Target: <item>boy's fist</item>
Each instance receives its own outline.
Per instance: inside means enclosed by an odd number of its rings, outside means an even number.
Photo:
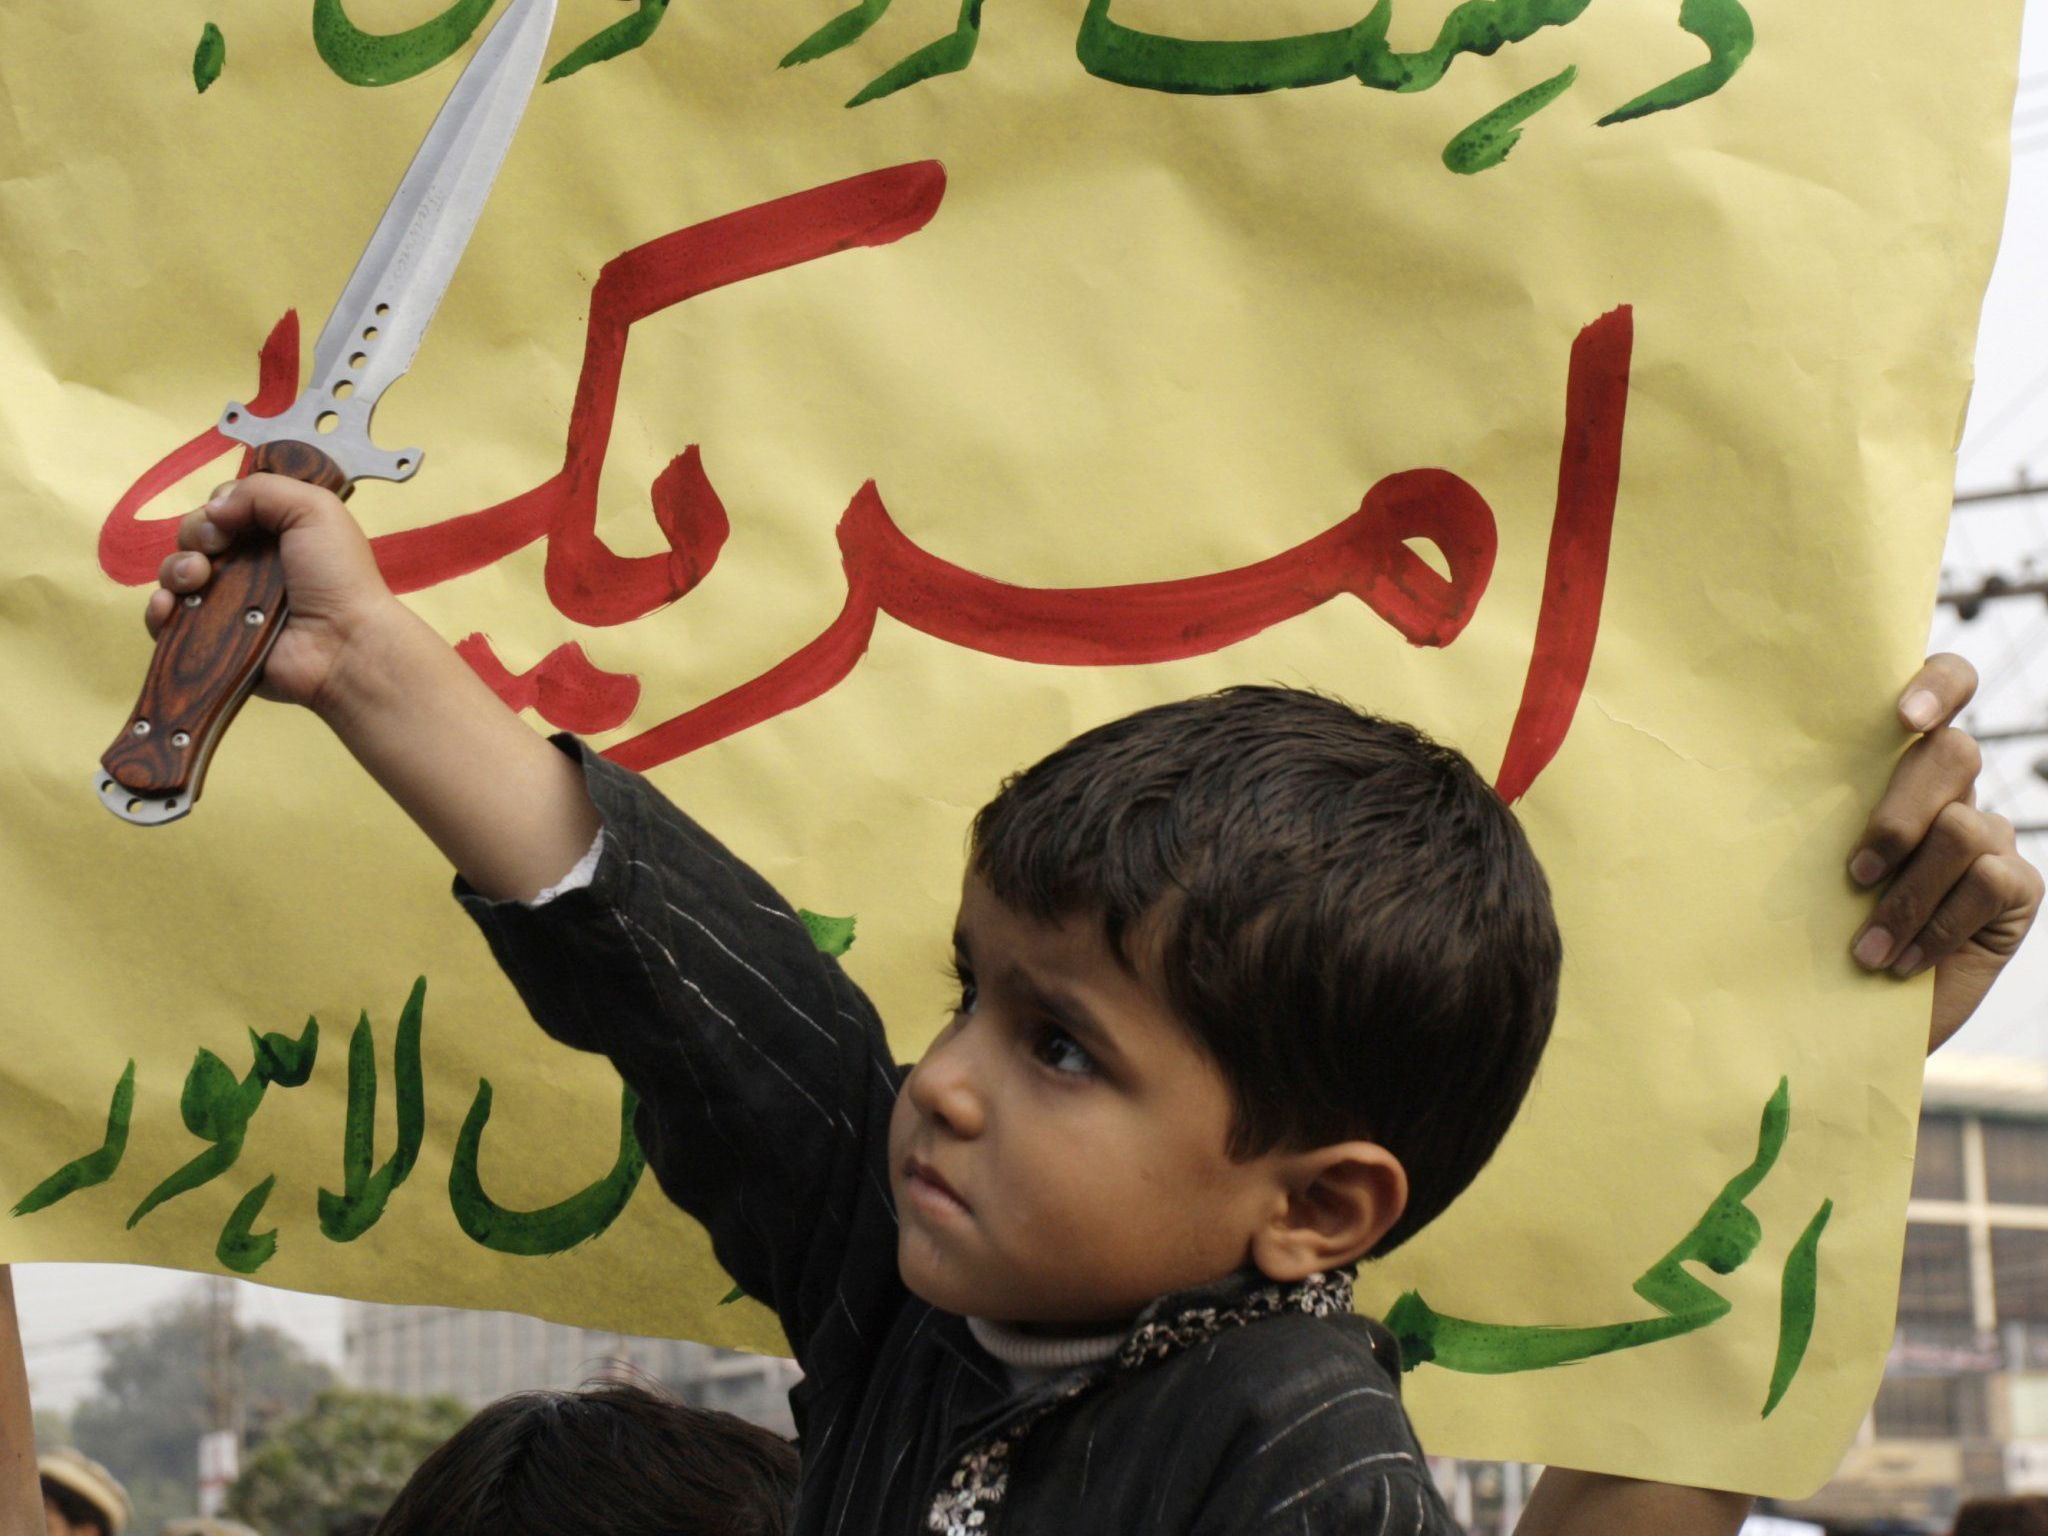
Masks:
[[[1919,738],[1904,752],[1849,861],[1849,875],[1860,887],[1884,886],[1869,918],[1852,941],[1852,954],[1860,965],[1904,977],[1935,967],[1935,995],[1928,1050],[1945,1042],[1969,1017],[2028,932],[2043,899],[2043,876],[2019,853],[2010,821],[1975,807],[1975,781],[1982,761],[1974,738],[1949,724],[1973,697],[1978,682],[1974,667],[1957,655],[1931,656],[1899,698],[1899,722]]]
[[[167,557],[160,570],[160,587],[149,597],[144,620],[153,638],[168,620],[179,598],[205,586],[213,574],[209,556],[220,554],[255,529],[278,537],[290,613],[265,665],[257,691],[261,697],[321,709],[334,687],[353,644],[396,604],[377,567],[368,542],[337,496],[324,489],[275,474],[257,474],[220,486],[205,505],[181,518],[176,539],[180,552]]]

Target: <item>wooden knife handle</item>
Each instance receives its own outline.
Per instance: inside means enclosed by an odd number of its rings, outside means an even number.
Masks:
[[[182,816],[198,798],[212,751],[259,678],[265,661],[289,614],[282,562],[274,535],[249,533],[212,559],[212,577],[205,588],[183,596],[159,634],[151,663],[129,721],[102,758],[101,798],[126,819],[152,824]],[[250,471],[277,473],[326,488],[345,498],[353,487],[336,463],[318,448],[302,442],[279,441],[255,449]]]

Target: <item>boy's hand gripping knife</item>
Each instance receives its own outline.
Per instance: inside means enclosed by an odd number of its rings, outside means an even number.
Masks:
[[[250,470],[283,474],[346,495],[361,478],[407,480],[419,469],[422,450],[381,451],[370,438],[370,417],[384,390],[405,372],[462,254],[533,89],[553,23],[557,0],[514,0],[456,82],[387,208],[317,342],[310,381],[294,403],[278,416],[259,417],[236,401],[221,414],[218,431],[254,449]],[[210,756],[260,674],[288,614],[281,556],[274,536],[248,535],[213,560],[213,576],[204,590],[186,595],[163,626],[134,711],[93,779],[103,803],[118,816],[137,825],[159,825],[183,817],[199,796]]]

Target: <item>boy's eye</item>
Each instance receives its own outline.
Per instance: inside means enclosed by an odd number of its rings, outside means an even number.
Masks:
[[[1096,1064],[1083,1046],[1064,1030],[1052,1025],[1043,1025],[1036,1031],[1031,1049],[1036,1059],[1056,1072],[1077,1076],[1092,1075],[1096,1072]]]
[[[955,960],[948,967],[948,972],[960,995],[953,1009],[956,1016],[972,1014],[978,1000],[978,987],[972,972]]]

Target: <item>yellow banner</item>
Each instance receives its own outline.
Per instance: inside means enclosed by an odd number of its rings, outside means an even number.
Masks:
[[[1005,774],[1085,727],[1149,702],[1249,679],[1325,688],[1457,743],[1516,801],[1554,882],[1568,950],[1562,1020],[1532,1098],[1496,1162],[1435,1228],[1362,1278],[1410,1350],[1409,1401],[1432,1452],[1535,1460],[1792,1495],[1819,1484],[1872,1396],[1889,1334],[1929,992],[1861,976],[1845,951],[1861,910],[1842,865],[1895,749],[1889,702],[1915,662],[1932,593],[1975,324],[2001,208],[2018,2],[1958,7],[1603,0],[1275,0],[1270,4],[907,0],[725,7],[563,0],[548,72],[418,359],[378,410],[378,441],[427,449],[421,476],[355,496],[389,579],[506,699],[640,770],[824,919],[911,1058],[938,1024],[965,824]],[[223,746],[196,814],[148,832],[106,814],[92,781],[150,659],[139,611],[179,515],[240,463],[214,425],[230,399],[273,413],[301,388],[314,336],[494,0],[231,0],[107,8],[10,0],[0,22],[0,356],[9,385],[0,479],[16,537],[0,596],[10,786],[0,862],[9,1005],[0,1016],[0,1258],[147,1261],[368,1298],[465,1304],[772,1350],[773,1320],[729,1291],[700,1234],[643,1178],[610,1069],[543,1039],[446,893],[446,869],[308,715],[253,705]]]

